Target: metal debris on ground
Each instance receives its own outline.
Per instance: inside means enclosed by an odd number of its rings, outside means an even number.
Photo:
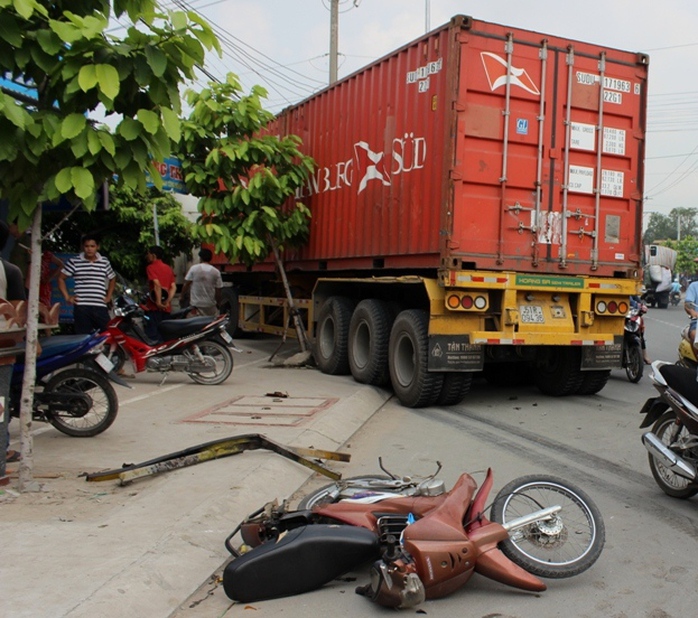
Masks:
[[[312,448],[290,447],[279,444],[260,434],[245,434],[208,442],[137,464],[124,464],[121,468],[99,472],[84,474],[87,482],[118,480],[123,485],[140,478],[240,453],[246,450],[266,449],[275,452],[334,480],[341,480],[341,474],[331,471],[317,461],[321,459],[345,462],[351,460],[349,454]]]

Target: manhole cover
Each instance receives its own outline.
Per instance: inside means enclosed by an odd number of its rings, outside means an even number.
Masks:
[[[296,397],[240,396],[215,405],[182,420],[181,422],[194,423],[244,425],[285,426],[297,426],[318,413],[327,410],[339,400],[334,398]]]

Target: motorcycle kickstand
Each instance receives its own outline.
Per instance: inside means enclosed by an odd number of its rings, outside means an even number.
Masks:
[[[169,372],[165,372],[164,374],[163,372],[163,377],[161,381],[158,386],[159,387],[163,386],[165,382],[167,379]]]

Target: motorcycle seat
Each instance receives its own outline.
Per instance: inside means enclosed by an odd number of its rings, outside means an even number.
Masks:
[[[658,369],[670,388],[679,393],[694,405],[698,407],[698,383],[696,380],[696,371],[679,365],[665,364]]]
[[[40,345],[41,351],[37,358],[42,360],[54,356],[62,354],[80,346],[86,341],[90,339],[92,335],[79,334],[81,335],[56,335],[48,337],[43,337],[38,340]],[[15,363],[19,365],[24,362],[24,351],[17,354]],[[20,346],[25,347],[25,342],[21,342]]]
[[[57,335],[38,339],[41,347],[41,353],[38,358],[42,358],[60,354],[78,347],[91,338],[93,335],[78,334],[80,335]]]
[[[159,325],[159,330],[164,340],[168,341],[182,337],[201,330],[217,318],[206,316],[198,316],[193,318],[170,320],[164,320]]]

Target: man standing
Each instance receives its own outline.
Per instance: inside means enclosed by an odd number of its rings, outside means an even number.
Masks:
[[[106,304],[111,302],[116,280],[116,275],[108,259],[99,253],[99,238],[93,234],[85,234],[82,238],[82,244],[83,252],[78,256],[69,260],[61,271],[58,283],[59,289],[65,300],[74,307],[74,330],[76,334],[88,334],[94,331],[100,331],[104,330],[110,318]],[[75,295],[69,295],[65,281],[69,277],[73,277],[75,284]]]
[[[219,270],[210,264],[213,257],[212,253],[209,249],[203,248],[198,253],[201,263],[193,265],[186,274],[181,296],[186,296],[188,291],[190,294],[190,305],[199,315],[214,316],[218,315],[218,306],[221,300],[222,279]]]
[[[146,322],[146,333],[152,340],[158,342],[162,340],[159,332],[158,326],[162,320],[167,318],[171,311],[171,302],[176,292],[176,282],[174,273],[171,267],[162,261],[164,253],[160,246],[150,246],[146,254],[147,264],[146,271],[149,287],[149,295],[146,307],[148,320]]]

